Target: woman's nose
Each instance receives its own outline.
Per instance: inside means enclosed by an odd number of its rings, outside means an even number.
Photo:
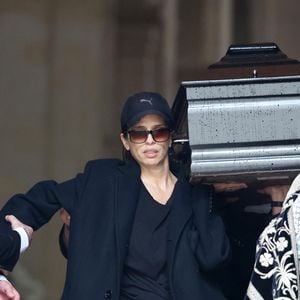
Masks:
[[[150,131],[147,136],[146,142],[145,143],[149,144],[153,144],[155,141],[152,136],[152,135]]]

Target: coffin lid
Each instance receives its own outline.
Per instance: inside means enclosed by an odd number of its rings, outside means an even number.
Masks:
[[[212,64],[205,70],[199,72],[199,77],[195,80],[201,80],[238,78],[283,76],[300,75],[300,63],[298,60],[290,58],[280,50],[277,44],[269,42],[270,43],[240,44],[235,44],[230,46],[227,51],[225,56],[221,58],[218,62]]]

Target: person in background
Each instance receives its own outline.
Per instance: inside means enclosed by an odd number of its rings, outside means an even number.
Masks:
[[[218,212],[222,217],[231,246],[232,257],[229,263],[223,272],[219,277],[220,284],[227,298],[231,300],[239,300],[244,298],[247,290],[253,268],[255,257],[256,243],[260,235],[264,229],[275,216],[281,211],[283,201],[290,185],[269,182],[274,185],[258,189],[258,187],[250,184],[247,189],[234,192],[230,192],[219,194],[216,200]]]
[[[255,261],[245,299],[255,300],[260,299],[299,299],[299,285],[300,287],[299,272],[300,244],[300,175],[298,175],[293,182],[286,196],[278,200],[273,209],[275,217],[268,225],[261,234],[257,243]],[[269,193],[276,193],[276,191],[271,189]],[[285,199],[283,203],[282,199]]]
[[[11,226],[11,230],[9,234],[0,234],[0,279],[2,283],[0,287],[0,299],[10,299],[17,300],[21,298],[19,294],[6,279],[6,277],[8,274],[8,270],[11,271],[11,264],[16,262],[19,257],[19,254],[27,249],[32,238],[33,233],[33,229],[31,227],[21,223],[18,219],[11,215],[5,217],[6,221],[10,222]]]
[[[62,183],[47,181],[38,183],[25,194],[12,197],[4,206],[0,214],[0,233],[8,234],[12,231],[5,222],[5,215],[13,215],[21,221],[36,230],[48,222],[56,211],[63,208],[70,214],[67,272],[62,299],[77,300],[102,298],[107,299],[180,300],[225,299],[214,277],[230,258],[230,247],[221,218],[210,210],[215,190],[210,186],[198,185],[193,187],[182,171],[170,165],[168,152],[172,142],[173,117],[166,100],[160,94],[149,92],[142,92],[133,95],[128,98],[123,108],[120,120],[121,126],[120,138],[126,154],[127,160],[105,159],[92,161],[87,164],[85,170],[74,178]],[[222,189],[236,190],[247,187],[242,183],[227,183]],[[13,261],[9,267],[15,266]]]

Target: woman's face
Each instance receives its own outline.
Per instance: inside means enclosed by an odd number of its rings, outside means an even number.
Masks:
[[[162,165],[168,166],[168,149],[171,143],[170,135],[166,141],[158,141],[158,142],[154,140],[151,134],[149,134],[144,142],[138,143],[134,143],[134,139],[133,132],[130,140],[130,131],[153,130],[167,128],[166,124],[163,118],[157,115],[151,114],[152,115],[147,115],[142,118],[133,126],[128,130],[129,132],[126,137],[121,133],[121,139],[124,146],[127,150],[129,150],[134,159],[138,162],[141,167],[146,167]],[[160,138],[155,138],[158,140]]]

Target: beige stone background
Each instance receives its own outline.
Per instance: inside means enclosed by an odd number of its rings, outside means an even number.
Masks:
[[[82,169],[86,161],[94,158],[120,156],[118,135],[120,106],[129,94],[142,90],[155,90],[165,95],[171,103],[182,80],[197,80],[197,71],[222,58],[231,43],[266,42],[276,42],[289,57],[300,59],[300,0],[83,0],[0,0],[0,7],[0,167],[0,205],[15,192],[24,192],[35,182],[44,179],[55,179],[59,181],[69,178]],[[24,300],[58,300],[64,283],[65,261],[59,252],[57,239],[60,226],[60,219],[56,216],[36,234],[30,250],[24,254],[13,276],[17,288],[21,291]]]

